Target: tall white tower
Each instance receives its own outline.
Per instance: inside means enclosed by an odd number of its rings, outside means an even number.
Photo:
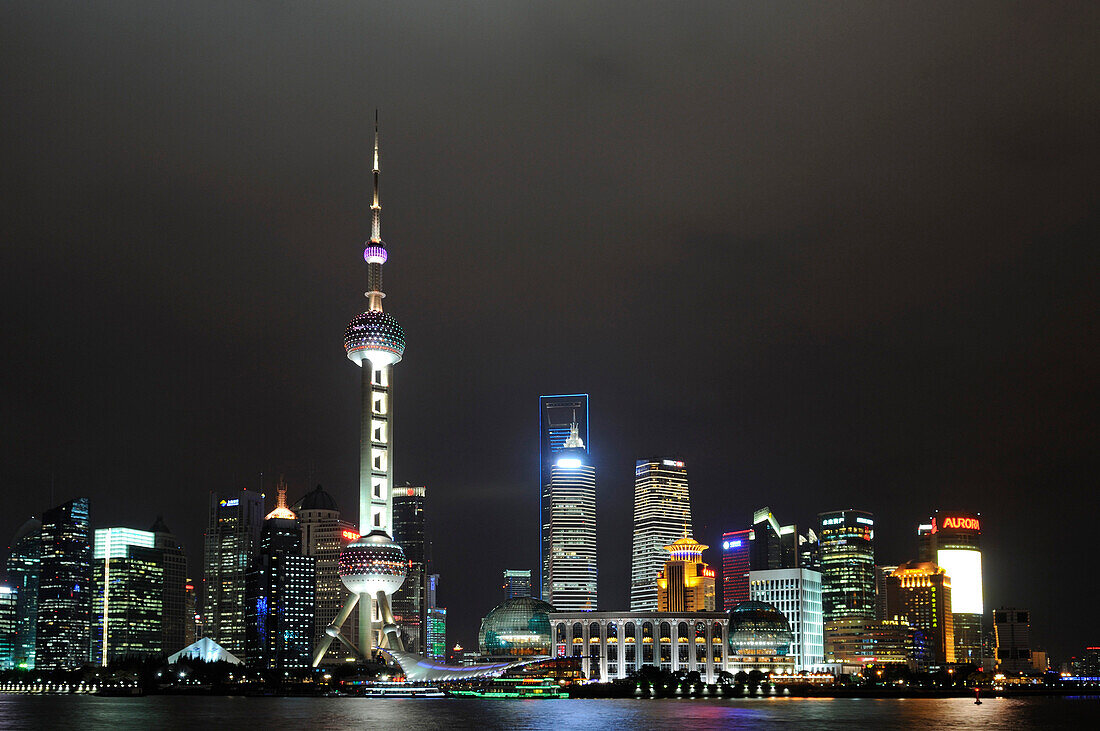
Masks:
[[[369,657],[373,644],[373,626],[376,615],[382,624],[382,646],[398,650],[403,648],[390,607],[390,597],[403,584],[408,566],[404,551],[392,539],[392,498],[393,476],[392,441],[393,411],[393,365],[401,360],[405,346],[404,333],[396,318],[382,310],[382,266],[389,258],[380,236],[379,170],[379,137],[376,111],[373,176],[372,233],[363,255],[368,271],[368,309],[352,319],[345,332],[344,345],[348,358],[362,369],[360,463],[360,538],[345,547],[338,558],[338,569],[342,580],[351,593],[316,649],[313,665],[319,664],[333,639],[338,639],[361,657]],[[358,649],[339,633],[340,628],[357,605],[359,609]]]
[[[597,607],[597,566],[595,501],[596,495],[596,474],[578,431],[578,425],[574,419],[570,429],[570,434],[552,465],[544,501],[549,507],[549,516],[545,516],[548,528],[549,545],[544,601],[551,603],[557,611],[595,611]]]

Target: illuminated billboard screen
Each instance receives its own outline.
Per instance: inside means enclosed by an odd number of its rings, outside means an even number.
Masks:
[[[946,572],[950,578],[952,607],[952,613],[964,613],[983,614],[983,600],[981,556],[980,551],[956,549],[942,549],[937,552],[937,562]]]

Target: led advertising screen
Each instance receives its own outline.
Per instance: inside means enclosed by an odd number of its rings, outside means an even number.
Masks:
[[[942,549],[937,552],[937,562],[946,572],[950,579],[952,604],[952,613],[964,613],[983,614],[983,597],[981,555],[978,550]]]

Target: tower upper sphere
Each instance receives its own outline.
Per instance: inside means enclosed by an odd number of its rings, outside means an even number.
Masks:
[[[369,310],[355,316],[347,327],[344,338],[344,345],[349,359],[361,367],[366,359],[375,367],[383,367],[401,361],[405,347],[405,338],[403,330],[397,320],[392,314],[379,310]]]

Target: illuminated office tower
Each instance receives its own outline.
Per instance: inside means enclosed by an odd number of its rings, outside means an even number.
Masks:
[[[402,651],[404,646],[391,609],[391,598],[404,582],[409,562],[401,546],[393,541],[393,387],[394,365],[402,360],[405,348],[404,332],[394,315],[383,311],[382,270],[389,253],[380,236],[379,161],[379,134],[376,114],[373,176],[372,233],[362,254],[367,267],[368,309],[352,318],[345,331],[344,346],[347,357],[361,369],[359,492],[359,539],[345,546],[338,559],[338,571],[350,595],[329,626],[314,655],[313,665],[317,666],[324,657],[333,639],[337,639],[350,651],[362,658],[371,657],[375,646]],[[349,642],[341,633],[341,629],[358,605],[359,623],[356,643]],[[380,631],[377,636],[373,629],[377,617]]]
[[[92,551],[89,518],[89,499],[77,498],[45,512],[42,519],[37,610],[35,668],[41,670],[74,669],[88,661],[91,629],[92,579]]]
[[[597,607],[597,564],[596,541],[596,474],[579,434],[579,425],[574,423],[562,449],[557,453],[545,494],[549,515],[543,515],[550,539],[544,600],[560,611],[594,611]]]
[[[184,648],[197,641],[201,635],[201,624],[199,615],[197,609],[197,594],[195,585],[191,579],[187,578],[185,586],[184,604],[186,620],[184,628]]]
[[[768,603],[776,607],[788,620],[793,636],[789,654],[793,656],[796,671],[808,670],[824,661],[824,641],[822,611],[821,574],[817,571],[805,568],[788,568],[771,570],[751,571],[749,575],[750,591],[750,601]]]
[[[302,555],[302,537],[297,515],[286,506],[286,484],[279,483],[276,506],[265,518],[257,553],[252,559],[246,580],[246,655],[249,666],[271,670],[283,670],[309,667],[313,638],[315,575],[315,558]]]
[[[0,583],[0,670],[10,670],[17,667],[17,661],[15,652],[17,635],[16,628],[16,613],[18,601],[18,591],[13,585]]]
[[[666,547],[682,537],[692,535],[692,527],[687,470],[683,461],[671,459],[653,459],[636,460],[632,549],[630,611],[656,611],[658,602],[657,579],[667,558]],[[555,605],[555,610],[562,611],[566,608]]]
[[[952,582],[943,569],[930,562],[915,561],[900,565],[887,579],[888,606],[892,612],[922,632],[929,661],[934,666],[955,663],[952,607]]]
[[[699,543],[692,538],[686,536],[663,548],[670,554],[657,580],[658,590],[658,612],[688,612],[715,611],[715,571],[702,562],[702,553],[709,547]]]
[[[90,659],[95,664],[106,666],[110,661],[127,657],[154,656],[164,653],[162,629],[165,586],[164,551],[156,548],[156,535],[152,532],[115,527],[95,530],[93,549],[94,596]]]
[[[437,594],[439,579],[439,574],[430,574],[427,578],[427,625],[426,654],[429,658],[442,661],[446,656],[446,631],[447,611],[445,607],[438,606]]]
[[[406,651],[423,654],[426,643],[426,581],[428,561],[426,535],[426,487],[406,485],[393,490],[393,519],[394,541],[402,547],[408,561],[408,570],[405,581],[392,597],[392,609],[396,623],[400,628]]]
[[[37,609],[41,546],[41,522],[31,517],[19,529],[13,537],[6,565],[8,580],[16,592],[15,625],[12,650],[15,668],[34,669],[35,663]]]
[[[945,512],[937,510],[929,523],[918,527],[919,560],[933,562],[942,567],[950,578],[956,662],[982,664],[982,621],[984,610],[983,585],[982,581],[981,522],[980,513]]]
[[[531,574],[531,570],[527,569],[522,570],[516,569],[504,569],[503,574],[504,583],[503,585],[506,595],[506,599],[511,599],[526,596],[532,596]]]
[[[193,622],[194,607],[189,612],[187,606],[186,587],[188,583],[188,562],[186,554],[179,542],[159,515],[150,530],[155,535],[155,547],[161,551],[164,576],[163,589],[163,614],[161,624],[162,634],[161,645],[164,653],[173,653],[191,644],[194,640],[187,641],[187,625]]]
[[[250,560],[258,547],[263,521],[263,496],[258,492],[241,490],[221,496],[211,492],[208,523],[204,544],[203,614],[205,634],[230,653],[240,658],[245,658],[245,626],[244,611],[247,573]]]
[[[799,537],[795,524],[781,526],[768,506],[754,511],[752,530],[749,536],[750,540],[749,555],[751,570],[755,571],[794,568],[799,566]]]
[[[298,516],[302,534],[303,554],[314,558],[316,563],[314,626],[313,647],[317,647],[326,636],[326,621],[337,614],[350,595],[338,574],[338,557],[345,546],[358,539],[360,534],[356,525],[342,518],[338,505],[329,493],[318,484],[315,489],[309,492],[293,505],[292,509]],[[358,617],[353,613],[340,630],[346,641],[353,644],[357,637]],[[355,659],[355,654],[349,651],[345,642],[329,649],[329,657],[338,661]]]
[[[540,504],[540,549],[539,586],[540,596],[545,600],[548,594],[548,568],[550,557],[550,509],[548,493],[551,472],[558,455],[570,435],[572,424],[577,424],[578,437],[586,452],[590,452],[589,415],[589,400],[587,394],[568,394],[564,395],[539,396],[540,472],[539,476]]]
[[[749,558],[751,529],[723,533],[721,542],[722,554],[722,609],[727,612],[741,602],[749,601],[749,574],[751,567]]]
[[[874,546],[874,521],[872,513],[849,509],[820,514],[821,571],[823,575],[823,614],[826,622],[847,617],[874,619],[876,612]]]

